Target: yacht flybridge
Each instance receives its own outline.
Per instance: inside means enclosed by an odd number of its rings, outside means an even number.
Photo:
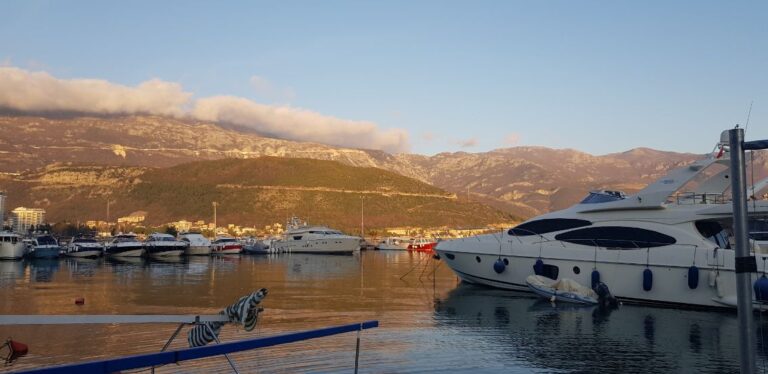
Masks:
[[[617,191],[593,191],[581,202],[569,208],[535,217],[505,232],[440,242],[435,250],[445,262],[463,281],[501,288],[527,291],[526,278],[534,274],[554,279],[571,278],[582,284],[594,286],[598,281],[604,283],[617,298],[631,301],[713,307],[736,307],[735,257],[733,247],[733,210],[730,195],[730,157],[727,140],[718,144],[717,151],[707,157],[675,170],[633,195],[626,195]],[[753,200],[761,188],[766,186],[767,178],[747,188],[752,198],[748,203],[749,219],[768,217],[768,200]],[[758,245],[754,245],[758,274],[752,274],[752,282],[766,273],[767,254]]]

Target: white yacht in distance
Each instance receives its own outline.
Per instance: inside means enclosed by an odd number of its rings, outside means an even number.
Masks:
[[[186,242],[188,245],[185,251],[185,255],[211,255],[211,241],[199,233],[184,233],[180,235],[179,240]]]
[[[23,258],[27,252],[26,246],[22,239],[18,234],[6,231],[2,231],[0,234],[0,260],[15,260]]]
[[[305,221],[303,224],[297,217],[293,217],[289,221],[286,227],[287,229],[282,238],[272,242],[272,249],[277,252],[310,253],[349,254],[359,251],[362,239],[359,237],[346,235],[339,231],[323,226],[308,226]]]
[[[554,279],[571,278],[584,285],[606,284],[614,296],[630,301],[712,307],[732,307],[736,306],[735,255],[731,239],[733,216],[730,194],[728,136],[718,144],[720,152],[675,170],[633,195],[612,191],[593,191],[579,203],[569,208],[533,218],[505,232],[440,242],[435,249],[445,262],[463,281],[501,288],[527,291],[526,278],[534,274]],[[749,201],[749,218],[768,215],[768,200]],[[765,272],[768,254],[756,253],[758,274],[751,274],[754,282]]]
[[[408,237],[384,237],[375,247],[380,250],[407,250],[412,240],[412,239]]]
[[[105,253],[108,255],[120,257],[141,257],[145,252],[143,244],[137,239],[136,235],[132,233],[126,234],[118,234],[105,246]]]
[[[31,256],[34,258],[55,258],[59,257],[61,249],[56,238],[47,234],[39,235],[34,238],[32,243],[32,247]]]
[[[155,232],[148,236],[144,243],[144,248],[147,254],[152,257],[160,257],[181,256],[185,251],[188,246],[188,243],[183,241],[177,240],[173,235]]]
[[[243,246],[237,239],[227,236],[219,236],[212,242],[211,249],[212,249],[211,254],[238,254],[242,253]]]
[[[71,243],[67,247],[66,256],[73,257],[79,257],[83,258],[92,257],[99,257],[103,254],[104,250],[103,244],[92,238],[79,237],[73,239]]]

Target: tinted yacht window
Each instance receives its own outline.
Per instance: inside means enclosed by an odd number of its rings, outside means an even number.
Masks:
[[[701,235],[717,245],[718,247],[726,249],[730,249],[731,248],[728,236],[728,233],[719,222],[713,221],[698,221],[694,223],[697,230]]]
[[[525,236],[541,234],[588,226],[592,224],[590,221],[578,219],[568,219],[557,218],[553,219],[545,219],[527,222],[517,226],[508,231],[508,235],[521,236]]]
[[[665,246],[676,243],[675,238],[655,231],[639,228],[615,226],[607,226],[603,227],[593,227],[575,230],[560,234],[555,237],[556,239],[577,244],[610,248],[630,249],[634,249]]]

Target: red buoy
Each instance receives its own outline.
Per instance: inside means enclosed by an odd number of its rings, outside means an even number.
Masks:
[[[11,340],[10,338],[6,340],[6,344],[10,351],[9,355],[5,359],[6,364],[13,362],[14,360],[27,354],[28,352],[28,346],[25,344],[17,341]]]
[[[83,297],[79,297],[75,299],[75,304],[78,305],[82,305],[86,302],[85,301]]]

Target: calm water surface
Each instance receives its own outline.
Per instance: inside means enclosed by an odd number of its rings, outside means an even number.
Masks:
[[[0,262],[0,314],[212,314],[246,294],[264,286],[271,291],[263,303],[265,310],[255,331],[249,332],[230,324],[222,329],[221,340],[226,341],[378,319],[381,327],[362,333],[361,372],[380,373],[440,372],[674,372],[717,373],[738,371],[737,322],[735,313],[693,311],[622,305],[618,310],[602,311],[593,307],[555,306],[526,294],[489,289],[459,283],[451,271],[426,255],[395,251],[368,251],[359,256],[306,255],[201,257],[168,262],[138,260],[130,262],[73,259]],[[2,372],[109,357],[159,351],[177,326],[155,325],[0,326],[0,338],[10,337],[29,344],[30,353]],[[352,333],[231,355],[243,372],[352,372],[354,362],[356,334]],[[157,372],[232,372],[222,357],[160,367]],[[768,345],[768,318],[758,318],[758,370],[765,370]],[[186,347],[185,335],[174,342],[172,349]],[[85,297],[85,306],[74,305],[75,297]]]

